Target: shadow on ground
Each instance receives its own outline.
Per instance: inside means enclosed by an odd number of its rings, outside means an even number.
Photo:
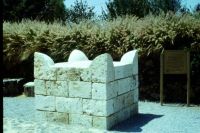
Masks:
[[[111,131],[129,132],[142,132],[142,128],[140,127],[142,127],[152,120],[158,118],[162,117],[163,115],[147,114],[143,114],[141,113],[134,116],[135,117],[126,120],[118,124],[111,129]]]

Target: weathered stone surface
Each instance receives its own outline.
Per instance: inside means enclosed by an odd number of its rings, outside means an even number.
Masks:
[[[118,118],[117,116],[119,122],[122,121],[123,121],[129,118],[130,116],[130,109],[128,108],[124,108],[117,113],[118,114]]]
[[[46,81],[46,87],[47,95],[58,96],[64,97],[68,97],[68,82],[66,81]]]
[[[40,52],[35,52],[34,57],[34,77],[37,79],[43,79],[52,80],[56,80],[56,76],[55,73],[56,75],[55,69],[52,68],[52,65],[54,65],[54,61],[48,56],[46,54],[38,53]]]
[[[136,85],[135,85],[137,89],[139,86],[139,79],[138,75],[135,75],[136,79],[135,77],[136,81]]]
[[[130,90],[133,90],[137,88],[136,85],[136,75],[131,75],[133,76],[129,78],[131,78],[131,83],[132,85]]]
[[[81,81],[90,82],[92,81],[92,77],[91,72],[89,68],[84,69],[81,73],[81,77],[80,75]]]
[[[57,70],[52,66],[48,69],[46,69],[46,72],[45,70],[43,76],[41,76],[41,79],[48,80],[57,80],[56,77],[56,72]]]
[[[36,95],[47,95],[46,89],[45,86],[45,82],[46,81],[42,80],[35,79],[34,82],[35,86],[35,90],[34,90]]]
[[[125,94],[125,107],[129,106],[135,102],[134,99],[134,91],[132,90],[133,91],[129,91],[129,92]]]
[[[54,96],[50,96],[36,95],[35,98],[36,105],[36,109],[40,110],[49,111],[55,111],[55,97]]]
[[[62,123],[68,124],[69,123],[68,119],[69,121],[69,117],[68,113],[53,112],[44,112],[46,113],[46,117],[47,121],[51,122]]]
[[[82,71],[82,69],[72,68],[69,70],[68,69],[67,75],[67,79],[70,81],[79,81],[80,80],[80,76]]]
[[[62,67],[64,68],[59,67],[61,68],[57,68],[57,80],[63,80],[67,81],[65,80],[70,81],[80,81],[80,80],[82,69],[74,68],[70,68]]]
[[[92,87],[91,82],[87,82],[75,81],[70,81],[69,84],[69,97],[74,97],[87,98],[91,98],[92,94]]]
[[[125,95],[121,95],[113,99],[114,101],[114,106],[113,104],[114,110],[114,112],[117,112],[123,108],[124,108],[125,104]]]
[[[134,88],[133,95],[133,102],[136,103],[139,101],[139,91],[137,87],[135,90]]]
[[[93,83],[92,86],[92,99],[94,99],[107,100],[117,96],[117,93],[118,89],[116,88],[118,84],[115,84],[118,82],[113,81],[115,82],[105,83]]]
[[[109,129],[114,125],[117,123],[117,116],[114,114],[108,117],[101,117],[93,116],[93,127],[103,129]]]
[[[113,102],[114,102],[113,99],[107,101],[101,100],[85,99],[83,99],[83,113],[90,115],[101,116],[109,116],[109,115],[114,113]]]
[[[138,68],[137,51],[132,51],[128,52],[122,57],[120,62],[113,62],[112,57],[108,54],[103,54],[97,57],[92,61],[88,60],[88,59],[83,52],[75,50],[71,54],[67,62],[57,63],[56,64],[46,55],[36,53],[34,70],[35,71],[35,80],[37,88],[35,92],[37,93],[35,100],[37,113],[40,118],[45,121],[58,122],[69,124],[77,124],[89,127],[93,127],[106,129],[110,129],[114,125],[121,121],[126,119],[135,114],[138,113],[138,87],[139,83],[138,78]]]
[[[101,55],[96,57],[93,61],[90,67],[92,78],[92,82],[102,83],[114,81],[114,69],[112,57],[108,54],[103,54]]]
[[[126,77],[130,77],[134,74],[132,73],[133,65],[131,64],[128,64],[124,65],[124,73],[125,77],[124,75],[125,79]]]
[[[66,81],[58,81],[56,82],[58,91],[57,95],[58,93],[57,97],[58,96],[68,97],[69,93],[68,95],[69,91],[68,82]]]
[[[136,114],[138,114],[138,102],[133,104],[129,107],[130,112],[130,116],[132,116]]]
[[[68,98],[60,97],[56,97],[56,110],[59,112],[73,113],[80,114],[82,113],[82,99],[80,98]]]
[[[107,119],[109,118],[105,117],[101,117],[93,116],[93,127],[99,128],[102,129],[107,129],[109,126]]]
[[[115,66],[115,80],[116,80],[129,77],[132,75],[132,68],[133,70],[132,66],[133,68],[132,64],[124,64],[120,63],[123,64],[119,66]]]
[[[78,124],[88,127],[92,127],[92,116],[79,114],[70,114],[69,117],[69,124]]]
[[[43,121],[54,122],[58,123],[56,122],[68,124],[70,122],[68,121],[69,119],[68,113],[53,112],[46,111],[42,111],[36,110],[35,114],[36,120],[40,122]]]
[[[35,77],[36,79],[47,80],[56,80],[56,71],[53,67],[45,68],[41,67],[39,71],[35,73],[36,76]]]
[[[43,66],[48,67],[54,64],[54,61],[47,55],[42,53],[36,52],[34,54],[34,68],[38,68],[43,67]]]
[[[132,77],[128,77],[130,78],[126,78],[124,79],[118,80],[118,86],[119,84],[118,91],[118,95],[120,95],[124,93],[126,93],[131,90],[132,87],[133,89],[133,81]]]
[[[83,51],[77,50],[76,49],[72,51],[69,56],[68,61],[69,62],[74,62],[79,61],[88,60],[87,56],[82,52]]]
[[[115,69],[115,80],[120,79],[125,77],[124,72],[124,66],[116,66]]]

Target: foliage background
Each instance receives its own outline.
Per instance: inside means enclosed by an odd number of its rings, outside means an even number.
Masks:
[[[160,54],[163,49],[185,49],[191,51],[191,84],[192,88],[191,99],[192,103],[200,103],[200,54],[200,14],[191,15],[189,14],[181,15],[166,13],[168,14],[162,14],[158,16],[149,15],[143,18],[132,17],[130,16],[118,17],[111,21],[97,22],[99,21],[82,21],[78,24],[72,23],[65,25],[59,22],[50,23],[48,24],[44,22],[25,20],[19,23],[17,22],[4,22],[3,25],[3,72],[4,78],[9,77],[23,77],[29,80],[33,80],[33,55],[36,51],[44,53],[48,55],[56,62],[68,61],[67,60],[70,53],[73,49],[81,49],[90,59],[94,59],[98,55],[106,52],[111,54],[114,60],[119,60],[124,53],[133,49],[138,49],[139,53],[139,67],[140,97],[141,101],[146,99],[155,101],[159,101],[159,88]],[[171,102],[186,102],[186,84],[183,84],[183,80],[186,80],[186,76],[182,75],[176,75],[172,76],[166,76],[165,81],[165,91],[166,101]]]

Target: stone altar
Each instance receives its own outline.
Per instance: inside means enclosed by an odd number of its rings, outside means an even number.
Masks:
[[[74,50],[69,57],[68,62],[56,63],[48,56],[42,53],[35,52],[34,57],[34,75],[36,116],[37,120],[41,121],[58,122],[69,124],[76,124],[88,127],[92,127],[104,129],[108,129],[120,122],[138,113],[138,55],[137,50],[135,50],[125,53],[119,62],[114,61],[108,53],[97,56],[93,61],[88,59],[86,55],[82,51]]]

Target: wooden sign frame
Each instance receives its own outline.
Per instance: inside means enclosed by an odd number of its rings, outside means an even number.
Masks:
[[[163,50],[160,56],[160,104],[163,105],[163,80],[164,74],[187,74],[187,106],[189,106],[190,102],[190,53],[189,51],[181,50]]]

